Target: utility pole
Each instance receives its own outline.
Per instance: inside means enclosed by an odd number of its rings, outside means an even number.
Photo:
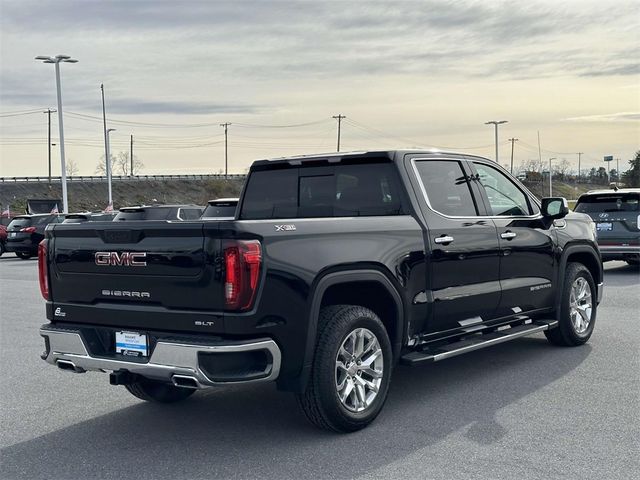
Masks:
[[[52,174],[51,163],[51,145],[52,147],[51,140],[51,113],[57,112],[57,110],[52,110],[48,107],[47,111],[43,111],[48,115],[48,184],[51,185],[51,178]]]
[[[337,150],[335,151],[339,152],[340,150],[341,127],[341,120],[345,118],[346,118],[346,116],[339,114],[337,115],[332,117],[332,118],[337,119],[338,123],[337,124]]]
[[[551,197],[553,196],[552,191],[552,160],[556,160],[556,158],[554,156],[553,158],[549,158],[549,196]]]
[[[133,134],[131,134],[130,137],[130,176],[133,177],[134,173],[133,144]]]
[[[514,143],[520,139],[514,138],[510,138],[509,140],[511,143],[511,156],[510,169],[510,173],[513,174],[513,168],[514,148]]]
[[[495,162],[499,164],[499,160],[498,156],[499,154],[498,143],[498,126],[501,124],[508,123],[508,121],[504,120],[500,120],[502,121],[491,121],[485,122],[485,125],[493,124],[495,128]]]
[[[619,167],[619,158],[616,158],[616,183],[619,183],[620,176]]]
[[[226,122],[222,124],[219,125],[224,128],[225,144],[225,179],[227,179],[228,175],[228,127],[232,124],[228,122]]]
[[[585,152],[577,152],[579,158],[578,159],[578,177],[577,182],[580,183],[581,179],[581,155],[585,154],[583,153]]]

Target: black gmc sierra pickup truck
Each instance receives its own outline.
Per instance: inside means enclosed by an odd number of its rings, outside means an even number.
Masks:
[[[246,382],[276,381],[280,390],[294,391],[307,418],[319,427],[342,432],[354,431],[371,423],[383,407],[395,365],[433,362],[542,331],[553,345],[576,346],[585,343],[592,334],[603,289],[603,270],[593,222],[587,215],[570,212],[564,198],[546,198],[541,203],[504,169],[487,159],[466,155],[407,150],[332,154],[254,162],[238,205],[235,219],[173,222],[102,222],[50,225],[39,248],[39,277],[49,322],[39,330],[45,341],[44,361],[73,372],[110,371],[110,384],[125,386],[135,397],[156,402],[176,402],[203,388]]]

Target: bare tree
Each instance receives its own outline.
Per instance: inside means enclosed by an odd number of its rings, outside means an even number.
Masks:
[[[133,161],[133,173],[130,172],[131,164],[130,157],[130,153],[125,151],[120,151],[117,155],[115,159],[115,163],[116,169],[122,175],[126,176],[130,174],[133,175],[138,174],[144,166],[143,162],[134,154]]]
[[[66,160],[65,166],[66,174],[69,176],[74,176],[78,174],[79,172],[79,168],[76,162],[70,158]]]
[[[100,175],[105,176],[107,175],[105,157],[105,155],[102,155],[95,169],[95,173]],[[115,163],[115,157],[112,155],[110,155],[111,159],[111,171],[113,175]]]
[[[564,158],[562,160],[556,163],[553,167],[553,172],[554,176],[561,180],[565,179],[571,168],[571,163]]]

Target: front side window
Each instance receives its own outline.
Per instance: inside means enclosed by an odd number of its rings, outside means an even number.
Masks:
[[[416,161],[415,165],[429,202],[433,210],[444,215],[460,217],[477,216],[478,212],[471,193],[468,177],[464,174],[460,162],[456,161],[424,160],[426,161]]]
[[[477,171],[479,175],[479,182],[484,188],[489,201],[489,206],[491,210],[491,215],[500,216],[524,216],[532,214],[529,202],[525,193],[521,190],[506,176],[496,169],[484,164],[474,162]]]

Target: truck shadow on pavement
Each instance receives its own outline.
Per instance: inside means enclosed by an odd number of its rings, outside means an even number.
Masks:
[[[591,347],[569,348],[551,347],[543,337],[536,336],[475,352],[440,363],[413,368],[399,366],[395,371],[387,404],[375,423],[365,430],[349,435],[338,435],[317,430],[306,423],[292,395],[279,393],[272,384],[201,392],[182,404],[165,406],[142,403],[100,416],[0,450],[2,478],[240,478],[351,478],[366,474],[439,442],[453,433],[462,431],[468,440],[482,444],[492,444],[510,432],[497,421],[500,411],[563,377],[580,365],[590,355]]]

